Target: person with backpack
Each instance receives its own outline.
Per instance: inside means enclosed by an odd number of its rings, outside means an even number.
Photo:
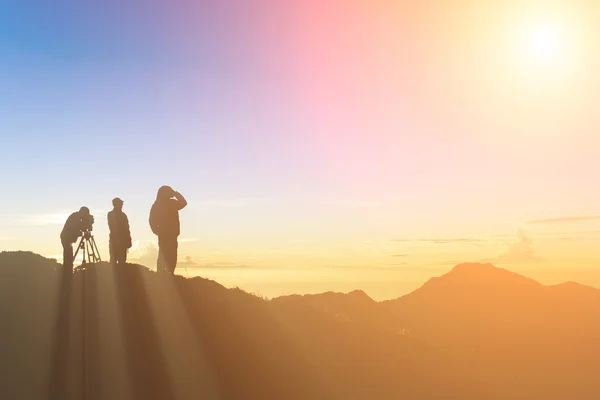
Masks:
[[[180,224],[179,211],[187,206],[187,202],[183,196],[168,186],[162,186],[158,191],[156,200],[151,209],[150,213],[149,222],[152,232],[158,236],[159,253],[157,263],[157,272],[162,274],[173,275],[177,264],[178,238],[180,234]]]

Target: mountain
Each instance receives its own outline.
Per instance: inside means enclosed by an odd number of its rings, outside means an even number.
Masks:
[[[394,300],[379,303],[364,301],[357,304],[355,293],[330,293],[308,296],[291,296],[295,301],[318,312],[331,313],[359,326],[368,326],[379,331],[395,331],[407,338],[432,346],[438,353],[461,362],[473,381],[479,381],[484,388],[493,388],[491,395],[497,398],[599,398],[600,388],[595,377],[600,361],[600,290],[572,282],[551,286],[545,286],[531,279],[489,264],[466,263],[458,265],[445,275],[431,279],[414,292]],[[290,300],[289,296],[281,299]]]
[[[593,376],[600,363],[600,290],[572,283],[546,287],[530,279],[488,264],[460,264],[444,276],[431,279],[419,289],[398,299],[381,303],[384,307],[399,317],[411,334],[445,348],[469,350],[475,355],[482,367],[498,378],[498,385],[504,385],[509,378],[520,391],[536,397],[550,393],[557,398],[595,398],[600,395],[600,387]],[[572,396],[583,391],[582,397]]]
[[[324,399],[480,398],[483,389],[461,372],[464,367],[427,344],[392,332],[382,332],[363,323],[354,325],[299,303],[265,300],[236,289],[227,289],[215,282],[201,278],[163,278],[142,266],[130,265],[116,269],[104,262],[70,273],[55,262],[30,253],[0,253],[0,284],[2,329],[0,333],[0,388],[5,398],[26,399],[82,399],[84,391],[87,399]],[[378,306],[364,294],[354,293],[357,303]]]
[[[296,306],[301,307],[309,307],[312,312],[320,312],[325,314],[329,318],[346,324],[363,325],[369,325],[370,328],[397,333],[401,333],[402,327],[398,319],[395,314],[380,306],[380,304],[372,299],[364,292],[360,290],[356,290],[346,294],[344,293],[327,292],[322,294],[306,295],[292,295],[279,297],[271,300],[275,307],[281,310]]]
[[[600,357],[599,302],[598,289],[570,283],[550,287],[488,264],[461,264],[445,275],[431,280],[411,294],[380,304],[361,291],[263,299],[203,278],[163,278],[139,264],[116,268],[103,262],[71,273],[55,262],[31,253],[0,253],[0,317],[3,323],[0,335],[0,390],[5,398],[43,399],[98,399],[490,399],[600,399],[600,385],[596,380]]]
[[[546,338],[570,340],[583,337],[596,338],[600,333],[600,320],[596,316],[600,315],[600,290],[572,283],[553,286],[545,286],[533,280],[489,264],[460,264],[446,275],[431,279],[420,288],[401,298],[381,303],[384,307],[399,317],[410,331],[432,342],[456,345],[459,341],[468,341],[470,345],[490,345],[509,340],[524,341],[531,340],[540,345]]]

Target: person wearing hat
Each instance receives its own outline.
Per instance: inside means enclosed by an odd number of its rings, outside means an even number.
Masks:
[[[67,272],[73,269],[74,258],[73,249],[73,245],[86,229],[91,229],[90,221],[93,224],[93,217],[91,216],[89,208],[84,206],[80,208],[80,210],[71,214],[66,221],[60,236],[63,249],[63,266]]]
[[[127,252],[132,246],[132,241],[129,223],[127,215],[122,211],[124,202],[119,197],[112,200],[113,210],[108,213],[108,222],[110,234],[109,237],[110,263],[114,265],[122,265],[126,263],[127,257]]]

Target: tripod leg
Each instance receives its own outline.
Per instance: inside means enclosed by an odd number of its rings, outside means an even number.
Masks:
[[[84,239],[83,246],[83,259],[82,264],[86,264],[89,262],[86,260],[89,259],[89,252],[87,251],[87,247],[88,245],[87,240]],[[86,257],[87,255],[87,258]]]
[[[87,248],[87,255],[88,259],[87,263],[90,264],[94,262],[93,255],[92,247],[89,238],[86,242]]]
[[[73,257],[73,260],[75,260],[77,256],[79,251],[82,247],[83,243],[83,236],[80,240],[78,245],[77,246],[75,253]]]
[[[94,239],[94,245],[96,249],[96,251],[98,262],[101,262],[102,260],[96,243]]]
[[[93,250],[95,262],[101,262],[101,259],[99,251],[94,237],[92,237],[91,240],[92,252]]]
[[[89,240],[88,241],[88,263],[92,264],[93,262],[94,264],[95,260],[93,252],[93,248]]]
[[[97,261],[96,255],[94,250],[93,239],[91,239],[89,243],[89,248],[90,260],[92,263],[96,263]]]
[[[93,237],[91,237],[89,243],[89,251],[91,262],[95,263],[97,262],[97,258],[95,250],[94,241],[95,241]]]

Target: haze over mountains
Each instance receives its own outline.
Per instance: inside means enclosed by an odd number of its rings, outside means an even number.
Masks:
[[[66,277],[60,264],[31,253],[5,253],[0,253],[0,315],[3,325],[0,335],[0,390],[4,398],[48,399],[104,399],[460,399],[600,399],[600,290],[574,283],[548,286],[489,264],[460,264],[444,276],[433,278],[416,291],[392,301],[376,302],[360,290],[345,294],[294,295],[268,300],[201,278],[164,280],[143,266],[131,265],[117,270],[102,262]]]

